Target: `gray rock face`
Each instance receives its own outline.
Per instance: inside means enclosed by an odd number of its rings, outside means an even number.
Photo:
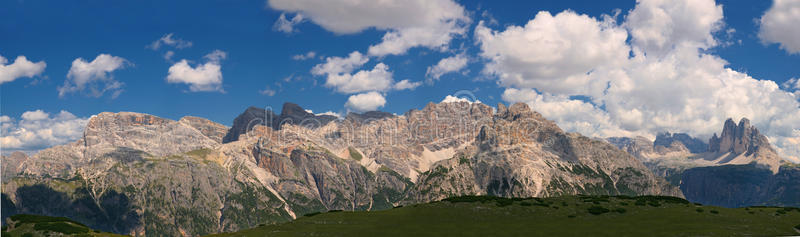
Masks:
[[[7,156],[0,156],[0,160],[2,168],[2,180],[6,180],[15,176],[21,171],[21,165],[29,158],[25,153],[17,151],[12,153]]]
[[[300,125],[306,127],[314,128],[323,126],[328,123],[332,121],[338,119],[334,116],[328,115],[320,115],[318,116],[308,112],[298,105],[293,103],[284,103],[282,108],[281,113],[273,123],[273,129],[278,130],[285,124]]]
[[[191,116],[187,116],[180,119],[179,122],[186,124],[196,129],[204,135],[210,138],[218,143],[222,143],[224,136],[228,133],[228,128],[225,126],[211,121],[203,118],[195,117]]]
[[[401,204],[434,201],[453,195],[488,194],[513,197],[550,196],[569,194],[651,194],[680,196],[679,191],[654,175],[632,156],[607,143],[563,131],[524,104],[499,105],[496,114],[490,106],[478,103],[456,102],[452,103],[429,104],[421,110],[412,110],[401,116],[377,112],[349,116],[343,120],[310,114],[294,104],[285,105],[278,120],[288,121],[277,127],[262,121],[271,121],[270,112],[251,107],[238,117],[230,129],[200,118],[186,117],[176,121],[135,113],[101,113],[90,120],[83,138],[73,143],[44,150],[24,161],[17,176],[3,182],[3,208],[22,213],[65,215],[99,229],[134,235],[197,235],[248,228],[259,224],[285,221],[307,213],[329,210],[380,210]],[[59,200],[37,199],[43,192]],[[316,121],[312,127],[301,121]]]
[[[244,112],[234,119],[233,125],[223,139],[223,143],[226,143],[238,140],[240,135],[245,134],[253,129],[257,125],[261,125],[269,127],[275,130],[280,130],[284,124],[299,125],[312,128],[324,126],[328,123],[337,119],[335,116],[327,115],[321,115],[317,116],[306,111],[298,105],[291,103],[285,103],[279,115],[275,115],[273,111],[255,107],[250,107]]]
[[[653,142],[644,137],[637,137],[633,138],[623,137],[612,137],[606,139],[608,142],[622,150],[627,152],[635,157],[640,158],[644,157],[646,154],[650,154],[655,152]]]
[[[758,129],[750,125],[748,118],[742,118],[737,126],[731,119],[726,120],[721,135],[718,137],[716,133],[709,141],[709,151],[712,152],[722,153],[729,152],[737,154],[743,154],[749,156],[757,152],[761,149],[765,149],[774,152],[773,148],[769,144],[768,139],[763,135],[759,133]]]
[[[244,134],[253,129],[254,125],[265,125],[272,122],[273,118],[276,117],[273,112],[261,108],[250,106],[241,114],[234,119],[232,126],[228,132],[223,139],[223,143],[226,143],[238,140],[240,135]]]
[[[692,153],[701,153],[706,152],[708,148],[708,144],[697,138],[692,137],[687,134],[683,133],[673,133],[666,132],[658,134],[653,144],[656,147],[660,146],[665,147],[670,147],[676,142],[685,147]]]
[[[355,113],[351,112],[347,114],[346,119],[355,121],[361,123],[370,121],[375,120],[381,120],[379,119],[394,117],[394,115],[390,113],[379,111],[367,111],[369,112],[359,113]]]
[[[139,150],[155,156],[166,156],[214,146],[217,142],[218,137],[210,137],[206,134],[214,135],[212,131],[204,133],[191,125],[193,123],[183,123],[157,117],[152,115],[128,112],[112,113],[104,112],[90,119],[84,132],[84,138],[78,141],[83,143],[84,159],[92,159],[103,155],[109,151],[121,147]]]

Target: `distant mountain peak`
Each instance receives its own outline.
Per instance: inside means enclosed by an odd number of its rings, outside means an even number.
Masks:
[[[662,132],[657,135],[655,141],[653,142],[653,146],[656,147],[662,146],[666,148],[670,148],[677,142],[684,146],[689,152],[694,153],[701,153],[706,152],[708,148],[708,144],[702,140],[697,138],[692,137],[685,133],[678,133]]]
[[[737,125],[733,119],[729,118],[724,123],[722,132],[718,137],[716,133],[709,141],[709,152],[723,153],[730,152],[736,154],[743,154],[749,156],[755,153],[760,149],[766,149],[772,151],[774,150],[769,143],[767,137],[761,134],[756,127],[750,124],[750,120],[746,118],[742,118]]]
[[[317,115],[308,112],[300,106],[294,103],[287,102],[282,105],[281,113],[277,115],[271,110],[250,106],[245,111],[235,118],[231,127],[222,140],[225,143],[239,140],[239,136],[246,133],[251,130],[257,125],[261,125],[269,127],[275,130],[279,130],[283,124],[301,124],[307,126],[323,126],[332,121],[338,119],[334,116],[328,115]]]
[[[286,116],[293,116],[304,117],[308,116],[313,115],[313,114],[306,111],[305,109],[295,103],[287,102],[285,103],[284,103],[281,111],[281,115]]]
[[[367,111],[369,112],[359,113],[349,112],[346,116],[345,120],[349,120],[359,122],[363,122],[373,120],[379,120],[384,118],[393,117],[396,115],[387,112],[379,111]]]

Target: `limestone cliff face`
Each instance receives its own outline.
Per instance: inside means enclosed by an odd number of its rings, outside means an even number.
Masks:
[[[351,114],[341,121],[329,116],[316,116],[293,104],[286,104],[277,119],[269,119],[271,112],[251,107],[239,116],[230,128],[197,117],[184,117],[179,122],[135,112],[102,113],[90,119],[83,138],[73,143],[46,149],[25,160],[3,180],[3,211],[64,215],[103,230],[136,235],[197,235],[248,228],[259,224],[284,221],[311,212],[330,210],[380,210],[401,204],[434,201],[453,195],[484,194],[519,197],[571,194],[651,194],[680,196],[679,191],[654,175],[639,160],[607,143],[566,132],[524,104],[498,105],[496,114],[490,106],[478,103],[457,102],[451,103],[429,104],[421,110],[412,110],[400,116],[379,112]],[[279,127],[264,121],[282,121]]]
[[[572,194],[638,195],[645,194],[681,196],[679,191],[651,173],[635,158],[605,142],[595,140],[573,133],[565,133],[551,121],[545,119],[539,114],[530,110],[525,104],[517,103],[508,108],[498,104],[498,113],[481,126],[475,140],[456,154],[455,158],[438,162],[427,172],[421,175],[416,186],[408,195],[410,202],[436,200],[455,195],[493,195],[511,197],[552,196]]]
[[[15,176],[19,173],[21,169],[21,165],[29,158],[25,153],[17,151],[12,153],[7,156],[0,157],[0,162],[2,162],[2,180],[6,180]]]
[[[185,116],[179,120],[179,122],[187,125],[194,128],[207,137],[213,140],[218,143],[222,143],[223,138],[227,134],[228,130],[226,126],[216,123],[206,119],[192,116]]]

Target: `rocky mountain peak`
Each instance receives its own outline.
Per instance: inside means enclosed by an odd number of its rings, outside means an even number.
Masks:
[[[221,133],[228,129],[224,126],[205,119],[194,117],[183,117],[180,122],[148,114],[129,112],[120,112],[116,113],[104,112],[90,118],[84,132],[84,137],[77,143],[86,148],[92,147],[92,151],[82,155],[86,158],[91,158],[101,156],[119,147],[144,151],[150,154],[160,156],[190,151],[195,149],[212,147],[221,141]]]
[[[638,158],[641,158],[643,154],[648,154],[654,152],[653,142],[647,138],[640,136],[632,138],[626,137],[612,137],[605,139],[610,143],[616,146],[620,149],[625,151],[633,155]]]
[[[280,130],[283,124],[289,124],[313,127],[323,126],[332,121],[338,119],[334,116],[328,115],[315,115],[308,112],[300,106],[294,103],[286,102],[283,106],[280,114],[276,115],[273,111],[252,106],[248,107],[245,111],[234,119],[232,126],[222,140],[224,144],[226,143],[238,140],[240,135],[245,134],[251,130],[257,125],[263,125],[274,130]]]
[[[685,145],[685,144],[680,141],[676,140],[675,140],[667,146],[658,145],[654,146],[654,151],[659,154],[666,154],[678,152],[681,153],[690,153],[690,151]]]
[[[413,109],[406,113],[406,116],[410,118],[442,120],[456,121],[461,120],[468,120],[482,118],[488,118],[492,116],[492,108],[489,106],[482,103],[469,102],[465,101],[457,101],[455,102],[443,102],[438,104],[430,102],[421,110]],[[418,118],[421,116],[427,118]]]
[[[701,153],[706,152],[708,148],[708,144],[701,140],[697,138],[692,137],[685,133],[676,133],[664,132],[658,134],[653,144],[654,147],[658,147],[661,146],[666,148],[670,148],[675,142],[679,143],[686,148],[689,152],[694,153]]]
[[[231,127],[227,133],[223,138],[223,143],[226,143],[238,140],[240,135],[246,133],[252,129],[256,125],[267,125],[268,117],[271,124],[272,122],[272,118],[276,117],[271,110],[267,110],[253,106],[250,106],[242,113],[235,118]]]
[[[300,106],[296,104],[290,102],[286,102],[285,104],[284,102],[281,112],[281,116],[292,117],[300,117],[298,118],[313,116],[313,114],[308,112]]]
[[[350,112],[347,114],[345,119],[348,120],[357,122],[361,123],[374,120],[379,120],[385,118],[389,118],[394,117],[394,114],[388,113],[389,112],[377,111],[367,111],[369,112],[359,113]]]
[[[502,103],[498,103],[497,105],[497,109],[496,113],[499,115],[500,114],[506,114],[508,110],[506,106]]]
[[[107,112],[103,112],[97,115],[92,116],[87,124],[87,129],[100,129],[111,126],[131,126],[154,125],[159,125],[167,123],[170,120],[147,114],[131,112],[121,112],[117,113]]]
[[[524,103],[518,103],[513,104],[507,108],[504,106],[498,105],[497,116],[505,119],[511,121],[515,121],[521,119],[536,119],[538,120],[543,118],[538,112],[532,111],[528,105]]]
[[[760,149],[773,150],[769,143],[768,139],[758,131],[756,127],[751,125],[749,119],[743,117],[738,124],[735,124],[733,120],[729,118],[724,124],[722,132],[720,136],[714,135],[709,141],[709,152],[723,153],[730,152],[736,154],[744,154],[748,156],[756,152]]]

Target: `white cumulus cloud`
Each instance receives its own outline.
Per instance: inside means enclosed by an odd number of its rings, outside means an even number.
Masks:
[[[62,86],[58,87],[59,97],[62,97],[70,93],[79,92],[86,92],[89,96],[96,97],[100,97],[106,92],[110,92],[112,98],[116,98],[122,91],[123,83],[115,80],[112,73],[116,70],[121,69],[130,64],[127,60],[121,57],[104,54],[100,54],[92,61],[88,62],[82,58],[78,58],[74,60],[68,73],[67,78]]]
[[[326,81],[325,86],[333,89],[340,93],[347,94],[351,94],[372,91],[378,91],[383,92],[391,90],[412,90],[421,85],[421,82],[412,82],[406,79],[399,82],[395,83],[393,79],[393,74],[385,63],[378,63],[370,70],[360,70],[354,73],[354,71],[361,68],[369,61],[369,57],[358,52],[354,51],[346,57],[326,57],[325,62],[314,66],[311,70],[312,74],[318,76],[326,76]]]
[[[457,55],[441,59],[437,64],[432,66],[428,67],[426,73],[426,77],[428,77],[430,82],[433,80],[437,80],[443,75],[449,73],[455,72],[459,72],[467,66],[468,60],[467,56],[463,54],[459,54]]]
[[[4,154],[10,153],[15,151],[32,152],[53,146],[63,144],[77,140],[83,135],[83,130],[89,118],[79,118],[72,114],[66,111],[62,111],[52,116],[48,113],[38,110],[24,112],[18,121],[7,116],[0,116],[0,126],[1,128],[0,145],[3,149]]]
[[[339,74],[329,74],[325,86],[328,87],[335,88],[338,92],[348,94],[369,91],[386,91],[392,88],[393,81],[392,77],[393,75],[388,66],[382,63],[378,63],[372,70],[363,70],[359,71],[354,74],[345,73]]]
[[[349,57],[327,57],[325,63],[319,64],[312,68],[311,73],[318,76],[328,74],[336,74],[349,73],[356,69],[360,67],[369,61],[369,58],[357,51],[354,51],[347,56]]]
[[[634,46],[652,56],[662,56],[677,47],[691,47],[705,49],[719,44],[711,34],[721,29],[724,25],[722,21],[723,15],[722,5],[717,5],[714,1],[702,0],[637,0],[636,7],[629,12],[626,18],[625,27],[630,30]]]
[[[421,85],[421,82],[413,82],[407,79],[395,82],[393,78],[393,72],[389,70],[389,66],[383,63],[378,63],[371,69],[367,69],[359,70],[369,61],[369,57],[355,50],[346,57],[327,57],[324,62],[314,66],[310,71],[313,75],[326,77],[325,87],[331,88],[337,92],[344,94],[352,94],[361,93],[361,94],[350,96],[345,105],[346,108],[353,111],[365,111],[374,110],[385,105],[385,100],[383,95],[377,92],[387,92],[393,90],[413,90]]]
[[[481,48],[481,56],[490,60],[484,69],[485,73],[496,76],[502,86],[510,87],[535,88],[561,93],[578,93],[585,90],[590,80],[588,73],[606,67],[618,67],[625,62],[629,54],[629,47],[625,42],[628,36],[625,30],[616,26],[615,22],[610,17],[600,20],[570,11],[564,11],[553,16],[548,12],[540,12],[524,26],[509,26],[504,31],[496,32],[484,26],[482,21],[474,31]]]
[[[439,50],[446,49],[453,36],[462,35],[466,32],[466,25],[470,20],[462,6],[451,0],[389,0],[381,1],[359,0],[334,0],[326,1],[304,0],[269,0],[268,4],[271,8],[287,12],[298,13],[325,29],[338,34],[348,34],[357,33],[370,28],[387,31],[383,37],[382,42],[371,46],[368,51],[369,55],[378,56],[403,54],[409,49],[415,47],[425,47]]]
[[[350,96],[346,102],[345,107],[350,111],[360,112],[373,111],[379,108],[384,106],[386,102],[384,96],[377,92],[372,91],[372,92],[363,93]]]
[[[223,78],[221,70],[221,60],[225,59],[227,55],[224,51],[216,50],[204,56],[207,61],[203,64],[199,64],[194,67],[190,65],[188,61],[184,59],[172,65],[168,70],[168,75],[166,79],[168,83],[182,83],[189,84],[189,90],[193,92],[202,92],[215,91],[224,92],[222,86]]]
[[[800,21],[800,1],[796,0],[774,0],[772,7],[766,11],[759,21],[760,25],[759,38],[765,43],[775,43],[779,44],[781,49],[785,50],[791,54],[800,54],[800,27],[797,25]]]
[[[46,67],[46,63],[43,61],[35,62],[29,61],[26,57],[21,55],[16,58],[13,63],[9,64],[7,59],[0,55],[0,84],[13,81],[18,78],[25,77],[32,77],[36,76],[41,75]]]
[[[315,113],[316,116],[320,116],[325,115],[337,117],[337,118],[342,119],[343,117],[341,113],[337,113],[332,111],[325,111],[327,112],[319,113]]]
[[[452,95],[448,95],[439,103],[447,103],[462,102],[466,102],[470,104],[475,103],[482,103],[481,101],[473,98],[472,100],[469,98],[460,97]]]
[[[423,83],[419,82],[412,82],[407,79],[405,79],[398,82],[393,86],[395,90],[413,90],[417,87],[418,87]]]

